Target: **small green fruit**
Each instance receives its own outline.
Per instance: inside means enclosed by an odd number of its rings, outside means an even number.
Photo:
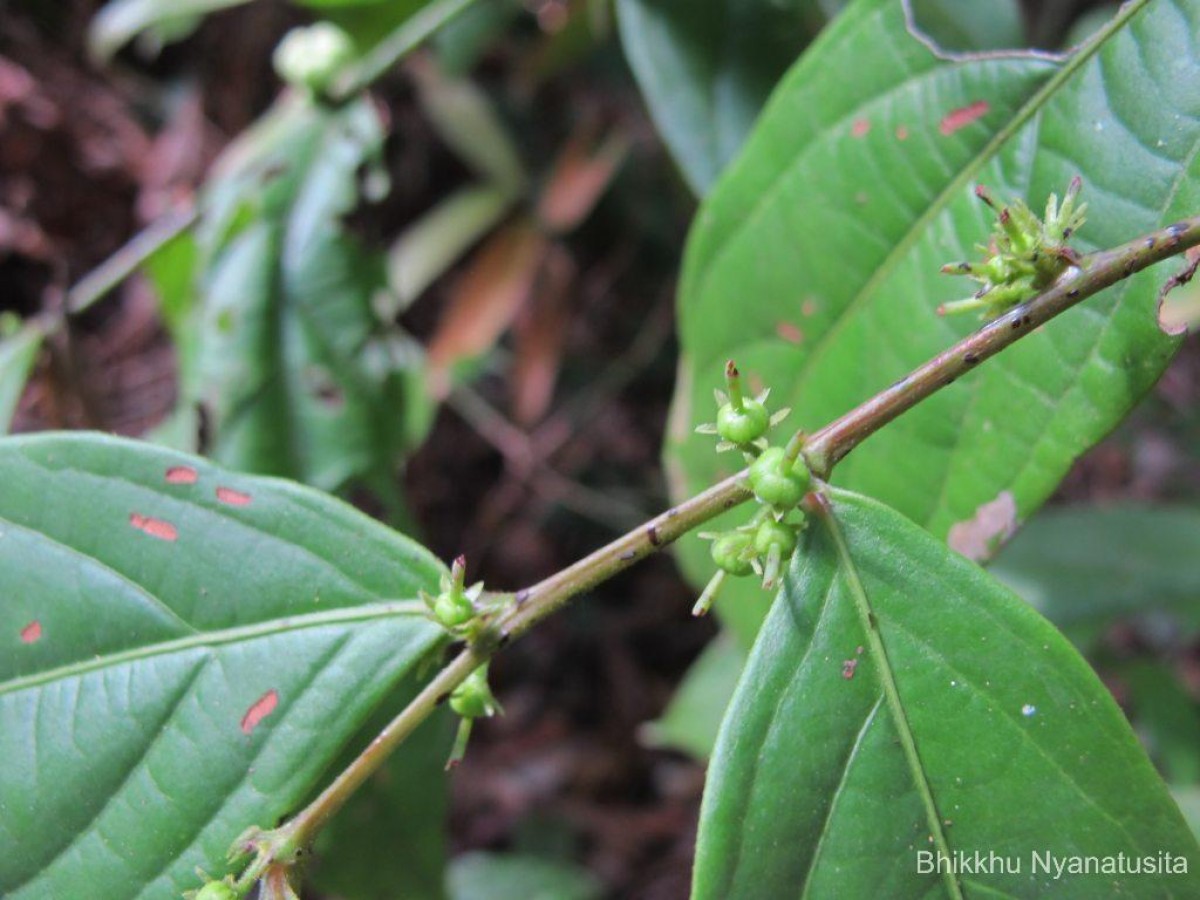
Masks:
[[[224,881],[214,881],[206,884],[195,894],[193,900],[237,900],[237,895],[233,889]]]
[[[770,423],[770,417],[763,403],[752,399],[743,399],[740,410],[730,403],[723,404],[717,414],[717,431],[721,438],[733,444],[749,444],[761,437],[766,433]]]
[[[475,610],[469,599],[459,590],[452,589],[438,595],[434,603],[434,614],[438,622],[447,627],[451,628],[464,624],[472,619],[475,614]]]
[[[481,666],[469,675],[451,694],[450,704],[453,711],[464,718],[470,719],[494,715],[496,709],[496,703],[488,685],[486,666]]]
[[[787,460],[782,447],[772,447],[765,450],[749,468],[749,484],[758,500],[781,510],[790,509],[799,503],[808,489],[811,477],[807,467],[801,459],[792,463]]]
[[[754,540],[755,548],[759,554],[765,556],[769,554],[773,547],[777,547],[781,558],[786,558],[795,550],[797,543],[796,529],[792,526],[769,519],[760,524],[755,534]]]
[[[745,552],[751,545],[753,538],[749,533],[733,532],[718,537],[713,543],[711,549],[712,558],[718,567],[731,575],[738,576],[748,575],[752,570],[751,562],[744,556]]]

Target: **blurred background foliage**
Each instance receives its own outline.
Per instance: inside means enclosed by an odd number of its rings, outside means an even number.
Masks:
[[[673,298],[684,236],[697,201],[734,157],[777,79],[842,3],[837,1],[476,0],[361,97],[322,107],[279,85],[271,52],[288,29],[322,18],[339,24],[364,56],[435,4],[412,0],[7,0],[0,18],[0,425],[15,431],[97,428],[199,451],[237,469],[291,477],[339,493],[449,558],[462,551],[490,586],[518,586],[548,574],[667,503],[659,456],[674,377]],[[745,656],[736,641],[688,615],[693,591],[665,555],[617,578],[497,660],[493,678],[508,715],[482,725],[466,765],[448,782],[440,777],[450,722],[430,727],[341,816],[320,847],[313,881],[318,896],[403,897],[677,897],[686,894],[704,762]],[[1086,651],[1122,704],[1194,825],[1200,827],[1200,351],[1191,338],[1154,392],[1118,431],[1078,462],[1053,503],[1018,534],[992,568]],[[1112,14],[1113,4],[1066,0],[1012,3],[912,0],[919,24],[939,45],[959,51],[1031,46],[1054,51],[1075,44]],[[1177,292],[1172,315],[1194,325],[1199,294]]]

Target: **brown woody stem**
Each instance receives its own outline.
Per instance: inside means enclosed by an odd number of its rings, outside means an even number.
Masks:
[[[750,499],[743,472],[730,477],[642,525],[540,583],[516,593],[509,610],[496,621],[487,647],[468,648],[450,662],[371,744],[316,800],[281,829],[302,844],[309,844],[323,825],[411,732],[481,663],[579,594],[608,579],[714,517]],[[1074,305],[1121,280],[1200,243],[1200,217],[1189,218],[1118,247],[1083,257],[1080,266],[1039,296],[1008,311],[885,390],[806,439],[803,451],[817,477],[827,478],[836,464],[871,434],[974,367]]]

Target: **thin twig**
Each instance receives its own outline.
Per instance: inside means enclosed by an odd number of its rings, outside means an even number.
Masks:
[[[67,313],[79,314],[92,306],[133,273],[141,265],[163,246],[193,225],[200,216],[196,206],[169,213],[156,220],[137,234],[118,250],[80,280],[67,293]]]
[[[335,780],[314,802],[278,831],[309,844],[323,825],[403,740],[482,662],[572,599],[669,544],[687,532],[751,498],[741,473],[730,477],[615,540],[553,576],[515,594],[509,611],[496,622],[494,645],[468,648],[452,661]],[[1029,334],[1033,329],[1103,289],[1150,266],[1200,243],[1200,217],[1190,218],[1120,246],[1085,257],[1073,278],[1061,280],[1045,293],[1018,306],[917,369],[913,373],[812,436],[805,446],[805,453],[826,477],[834,465],[869,435],[984,360]]]
[[[328,787],[285,827],[297,846],[308,847],[327,822],[356,790],[379,768],[406,737],[440,705],[448,699],[451,691],[488,658],[475,650],[469,649],[463,651],[440,671],[409,704]]]

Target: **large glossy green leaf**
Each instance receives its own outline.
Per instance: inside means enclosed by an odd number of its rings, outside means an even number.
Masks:
[[[372,170],[382,146],[383,130],[375,110],[366,99],[332,110],[293,96],[284,98],[272,112],[228,150],[208,183],[206,214],[198,232],[201,254],[198,290],[202,300],[193,319],[195,348],[183,358],[183,413],[202,409],[205,441],[197,446],[220,463],[246,471],[292,477],[331,491],[356,478],[385,487],[400,456],[420,439],[429,423],[430,409],[419,375],[422,365],[418,347],[374,315],[373,300],[387,285],[382,253],[367,250],[346,228],[342,219],[360,203],[360,176],[372,185],[382,173]]]
[[[1006,897],[1193,896],[1200,892],[1200,849],[1108,691],[1069,643],[1034,610],[976,566],[891,509],[853,494],[834,492],[832,523],[816,519],[803,539],[778,600],[759,636],[718,740],[703,801],[694,885],[696,897]],[[1187,861],[1188,874],[1061,875],[1035,870],[1033,852],[1068,857],[1153,857],[1158,865],[1164,852]],[[918,852],[990,854],[1021,864],[1019,874],[993,866],[972,872],[920,874]]]
[[[777,403],[795,409],[788,424],[815,429],[849,410],[979,324],[968,317],[937,317],[936,306],[971,289],[938,273],[941,262],[971,257],[988,230],[987,211],[973,196],[972,184],[984,182],[1002,195],[1027,196],[1035,206],[1080,173],[1091,212],[1078,240],[1082,249],[1116,244],[1200,208],[1200,52],[1200,1],[1131,2],[1107,29],[1063,64],[1028,56],[939,57],[905,32],[900,3],[860,0],[828,28],[775,92],[743,154],[700,211],[690,237],[680,300],[683,361],[675,408],[676,433],[667,450],[678,496],[693,492],[722,474],[710,441],[689,431],[712,416],[711,392],[728,357],[774,388]],[[1075,458],[1116,424],[1159,375],[1179,341],[1159,331],[1154,310],[1161,268],[1126,280],[1030,336],[869,439],[838,468],[835,481],[885,501],[941,537],[996,499],[1023,519],[1051,493]],[[705,567],[693,543],[684,563],[698,578]]]
[[[0,893],[9,898],[173,896],[196,884],[195,866],[219,872],[228,844],[248,825],[269,826],[298,806],[379,700],[403,682],[440,642],[440,631],[419,614],[418,589],[435,585],[440,566],[425,550],[332,498],[290,483],[235,474],[173,451],[99,435],[48,435],[0,441],[0,754],[6,771],[0,790]]]
[[[1047,509],[1029,522],[991,565],[989,570],[1044,614],[1079,645],[1086,646],[1116,621],[1166,616],[1194,627],[1200,622],[1200,509],[1185,507],[1116,506],[1107,508],[1075,508]]]
[[[815,1],[773,3],[766,0],[719,0],[698,4],[690,0],[618,0],[618,22],[624,50],[658,127],[694,192],[704,195],[728,162],[736,155],[772,87],[825,20]]]
[[[620,33],[625,52],[656,124],[696,195],[704,195],[739,151],[772,89],[814,34],[845,5],[843,0],[712,0],[700,4],[687,0],[618,0]],[[915,23],[941,46],[956,50],[985,50],[1022,45],[1020,11],[1015,0],[911,0]]]

